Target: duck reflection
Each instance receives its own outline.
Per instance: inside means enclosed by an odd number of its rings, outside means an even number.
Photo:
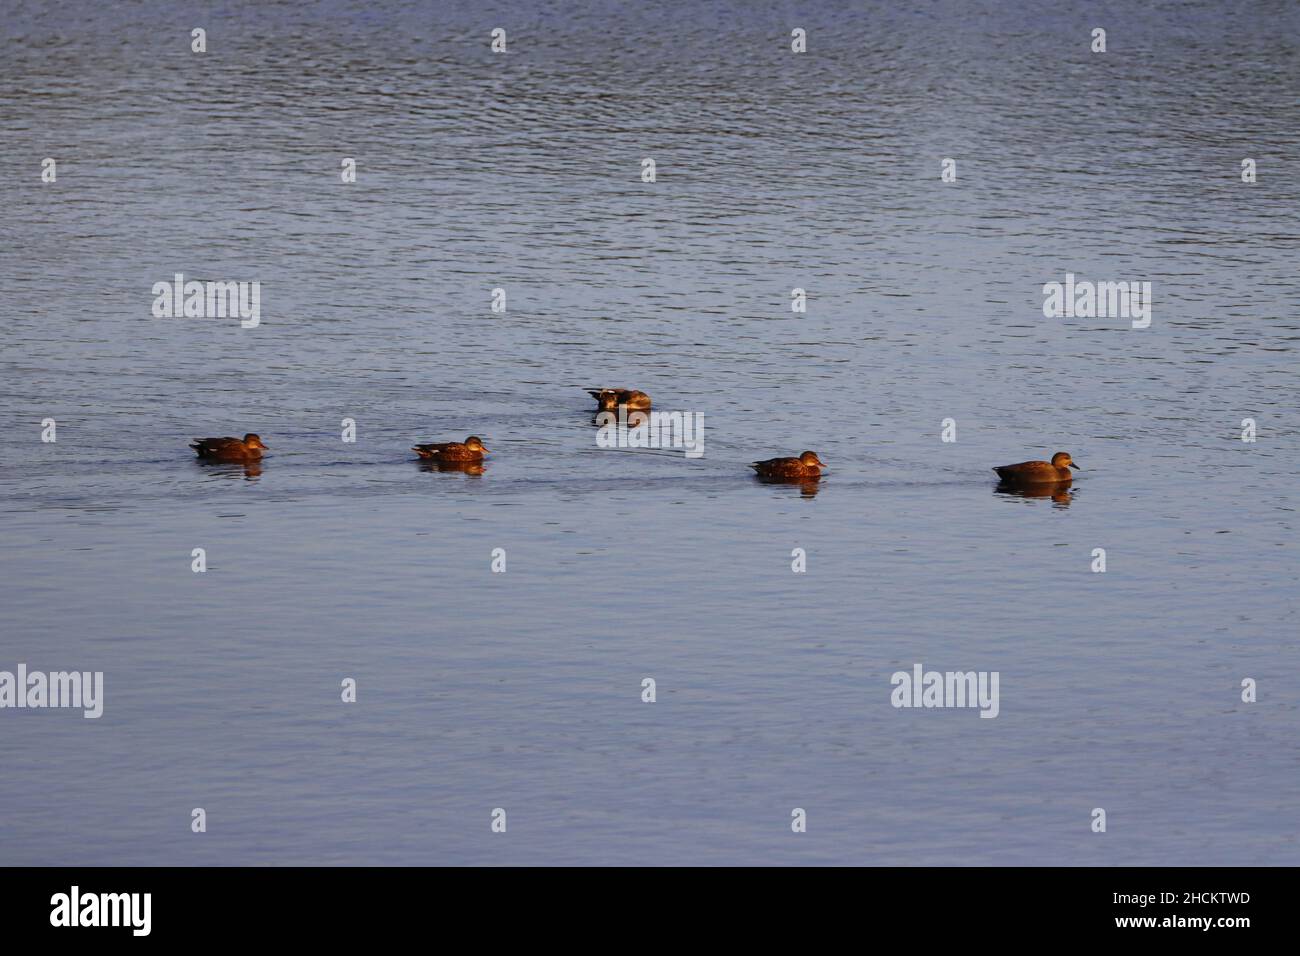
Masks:
[[[641,410],[633,410],[621,409],[618,413],[607,410],[599,411],[592,417],[591,424],[597,427],[607,427],[614,428],[621,427],[631,430],[641,427],[649,422],[649,413]]]
[[[810,498],[816,497],[821,487],[818,478],[776,477],[757,475],[755,479],[758,483],[768,485],[783,485],[799,488],[801,498]]]
[[[441,473],[458,472],[473,477],[481,477],[486,469],[483,460],[453,460],[421,459],[416,462],[421,472]]]
[[[199,458],[195,458],[196,466],[211,473],[213,477],[221,477],[233,479],[241,478],[251,481],[255,481],[262,475],[263,467],[261,460],[233,461],[227,461]]]
[[[998,483],[994,490],[996,494],[1027,498],[1051,498],[1054,507],[1063,508],[1069,507],[1073,496],[1071,490],[1072,480],[1048,482],[1025,482],[1003,481]]]

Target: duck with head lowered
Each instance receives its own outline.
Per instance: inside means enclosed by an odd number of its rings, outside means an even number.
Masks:
[[[644,392],[633,389],[624,389],[605,388],[601,389],[589,389],[588,393],[597,400],[599,411],[615,411],[621,406],[626,406],[632,410],[647,410],[651,408],[651,400],[649,395]]]

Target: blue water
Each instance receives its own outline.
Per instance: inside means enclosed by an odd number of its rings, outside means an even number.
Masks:
[[[1300,17],[1293,3],[937,3],[430,4],[6,4],[0,20],[0,349],[0,669],[104,671],[105,713],[0,709],[0,864],[1298,864],[1300,857],[1296,528]],[[704,413],[706,453],[597,449],[587,386],[644,388],[661,409]],[[920,661],[929,669],[998,671],[1001,711],[894,709],[889,676]],[[261,322],[151,316],[151,286],[174,275],[261,282]],[[1153,320],[1043,318],[1042,285],[1065,277],[1152,282]],[[1069,450],[1083,468],[1057,499],[1002,495],[989,468]],[[492,449],[482,476],[421,471],[408,446],[475,433]],[[189,439],[257,431],[272,449],[259,471],[196,465]],[[757,483],[746,463],[811,448],[832,467],[815,489]],[[1107,53],[1089,52],[1092,27],[1108,29]],[[808,53],[789,52],[793,27],[808,30]],[[194,26],[207,29],[208,52],[189,52]],[[357,159],[357,182],[340,182],[341,158]],[[958,182],[940,182],[942,158],[957,159]],[[57,183],[40,182],[44,157],[58,159]],[[790,311],[794,287],[808,290],[807,314]],[[190,832],[194,807],[207,810],[207,833]],[[790,832],[794,807],[807,810],[807,833]],[[507,290],[507,312],[491,312],[491,289]]]

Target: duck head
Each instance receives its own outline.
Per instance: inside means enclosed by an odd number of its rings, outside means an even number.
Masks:
[[[482,443],[481,439],[477,436],[468,436],[464,443],[467,449],[485,454],[488,450]]]
[[[249,449],[269,450],[267,446],[263,443],[258,435],[254,433],[246,433],[243,439],[244,446]]]
[[[1051,459],[1051,464],[1056,467],[1064,467],[1077,469],[1081,467],[1074,463],[1069,453],[1063,452],[1056,452]]]
[[[813,467],[826,468],[825,464],[821,461],[816,453],[812,451],[805,451],[798,457],[802,464],[808,467]]]

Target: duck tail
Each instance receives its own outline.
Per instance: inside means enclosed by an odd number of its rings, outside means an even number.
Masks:
[[[747,466],[757,471],[760,469],[760,463],[756,462],[752,462]]]

